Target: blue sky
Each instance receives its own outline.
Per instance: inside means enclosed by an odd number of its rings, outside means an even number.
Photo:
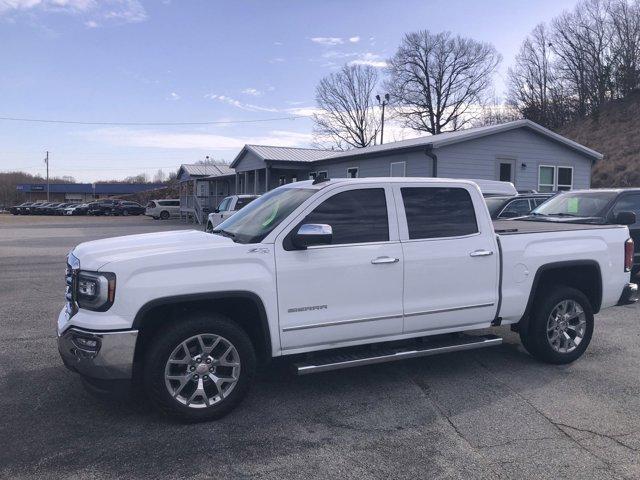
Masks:
[[[447,30],[494,44],[504,58],[496,83],[496,95],[504,93],[504,77],[523,38],[537,23],[547,21],[575,4],[575,0],[538,0],[527,2],[501,0],[395,1],[370,0],[366,1],[302,0],[295,1],[135,0],[0,0],[0,117],[34,118],[92,122],[158,123],[167,122],[222,122],[271,119],[309,114],[314,105],[314,89],[318,80],[346,62],[360,62],[382,67],[385,59],[392,55],[405,32],[425,28],[435,31]],[[244,142],[308,147],[313,123],[306,118],[255,123],[176,126],[122,126],[26,123],[0,120],[0,171],[21,169],[33,173],[44,173],[44,150],[51,150],[51,174],[71,175],[81,182],[121,177],[146,172],[151,175],[159,168],[168,171],[208,156],[231,161]]]

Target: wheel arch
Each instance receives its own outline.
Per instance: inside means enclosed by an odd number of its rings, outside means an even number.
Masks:
[[[135,316],[132,327],[139,331],[134,362],[140,363],[147,346],[154,336],[166,325],[181,315],[187,315],[193,312],[214,312],[222,314],[239,324],[248,334],[253,344],[260,362],[268,362],[272,356],[272,345],[267,315],[262,299],[255,293],[248,291],[224,291],[171,296],[155,299],[142,306]]]
[[[601,306],[602,296],[602,276],[600,266],[598,262],[594,260],[573,260],[569,261],[554,262],[541,265],[536,271],[525,310],[523,315],[520,320],[519,325],[527,325],[536,295],[547,286],[555,284],[560,284],[578,289],[584,293],[591,305],[594,314],[599,312]]]

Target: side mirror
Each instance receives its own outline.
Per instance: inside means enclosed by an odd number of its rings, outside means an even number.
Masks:
[[[310,246],[319,245],[327,245],[332,243],[332,228],[330,225],[322,224],[303,224],[293,236],[292,238],[292,242],[295,247],[299,249],[305,249]]]
[[[622,225],[632,225],[636,223],[636,213],[629,211],[620,211],[615,216],[615,223]]]

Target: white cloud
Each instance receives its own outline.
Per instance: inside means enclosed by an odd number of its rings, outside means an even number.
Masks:
[[[284,45],[283,42],[277,41],[276,40],[273,44],[276,46],[280,46]]]
[[[262,92],[260,90],[253,88],[249,87],[251,88],[247,88],[241,91],[241,93],[248,95],[254,96],[258,96],[262,95]]]
[[[147,14],[140,0],[0,0],[0,15],[9,15],[23,13],[64,13],[82,17],[85,25],[90,28],[95,28],[104,23],[114,24],[135,23],[147,20]]]
[[[144,130],[121,128],[104,128],[81,134],[90,140],[115,146],[170,149],[178,150],[183,149],[200,149],[209,151],[224,150],[239,150],[246,144],[260,144],[282,146],[308,146],[312,140],[312,134],[291,131],[277,130],[269,131],[266,135],[250,136],[240,136],[220,135],[200,132],[170,133],[154,130]]]
[[[266,107],[261,106],[242,102],[229,96],[210,93],[204,96],[205,99],[213,100],[227,104],[243,110],[252,111],[278,112],[279,110],[274,108]]]
[[[268,60],[269,63],[281,63],[285,62],[285,59],[281,57],[278,57]]]
[[[358,43],[360,41],[360,37],[358,36],[354,36],[349,38],[349,42],[354,43]]]
[[[314,37],[310,38],[310,40],[315,43],[325,46],[334,46],[339,45],[344,43],[344,39],[339,37]]]
[[[369,52],[365,52],[367,53],[359,54],[358,58],[350,61],[348,65],[366,65],[371,66],[377,68],[383,68],[387,66],[386,62],[380,55]]]
[[[168,99],[173,100],[175,101],[180,100],[181,96],[175,92],[171,92],[168,96]]]

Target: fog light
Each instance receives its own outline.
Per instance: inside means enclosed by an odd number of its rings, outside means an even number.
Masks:
[[[84,347],[88,349],[96,349],[96,348],[98,344],[97,340],[93,340],[80,337],[79,337],[74,340],[76,340],[76,344],[80,347]]]

